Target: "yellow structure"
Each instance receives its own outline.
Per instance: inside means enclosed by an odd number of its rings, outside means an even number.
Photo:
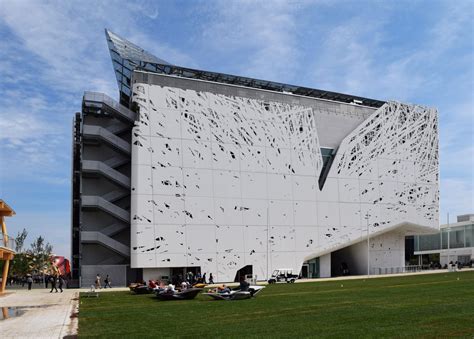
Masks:
[[[5,217],[10,217],[16,214],[15,213],[14,210],[9,207],[4,201],[0,199],[0,220],[1,224],[0,245],[0,260],[4,261],[2,276],[2,279],[0,287],[0,294],[4,292],[5,290],[10,262],[13,258],[15,253],[14,248],[14,238],[9,238],[6,227]]]

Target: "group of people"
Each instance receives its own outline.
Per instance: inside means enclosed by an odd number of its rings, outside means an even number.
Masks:
[[[51,285],[51,288],[50,293],[52,293],[54,289],[56,294],[57,292],[58,294],[58,287],[61,293],[63,292],[63,288],[66,283],[64,278],[60,275],[52,275],[46,280],[45,278],[45,287],[48,288],[48,281]]]
[[[39,275],[27,274],[23,277],[19,277],[15,276],[7,278],[7,284],[11,286],[16,285],[21,285],[21,287],[25,287],[25,284],[28,290],[32,290],[33,284],[43,284],[43,280],[46,289],[48,289],[51,283],[51,294],[54,289],[57,293],[59,287],[60,292],[63,292],[63,287],[67,286],[67,281],[65,277],[58,274],[54,274],[50,275],[51,274]]]
[[[94,282],[95,289],[100,289],[102,288],[101,281],[101,275],[99,274],[96,275],[95,284]],[[111,279],[108,274],[107,276],[106,274],[106,278],[104,280],[104,289],[108,287],[108,288],[112,288],[111,283]]]
[[[36,275],[28,274],[22,277],[18,276],[11,276],[7,278],[7,284],[8,286],[21,285],[21,287],[25,287],[25,285],[27,286],[30,291],[31,289],[33,284],[41,284],[43,280],[43,276],[41,275]]]
[[[214,284],[214,280],[213,275],[212,273],[209,274],[209,278],[207,278],[206,273],[201,274],[199,271],[195,275],[192,271],[188,271],[184,276],[180,274],[172,277],[171,281],[173,285],[179,286],[184,282],[188,282],[191,286],[197,284]]]
[[[146,285],[149,289],[154,290],[160,290],[172,293],[176,292],[176,290],[183,291],[193,287],[198,284],[214,284],[214,278],[211,272],[208,279],[206,273],[202,274],[198,271],[195,275],[192,271],[189,271],[183,275],[181,274],[173,276],[170,282],[162,280],[149,280],[147,284],[144,280],[138,285]],[[98,274],[96,281],[96,288],[98,284],[100,287],[100,277]],[[110,286],[110,280],[108,280],[109,288]],[[105,281],[107,286],[107,277]]]
[[[209,290],[209,292],[223,294],[227,294],[231,292],[231,288],[228,286],[224,284],[222,284],[213,289]],[[244,277],[241,277],[240,279],[239,290],[243,292],[246,291],[248,291],[250,287],[250,284],[246,281]]]

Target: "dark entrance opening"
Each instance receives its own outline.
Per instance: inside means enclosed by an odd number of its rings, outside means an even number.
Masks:
[[[194,283],[195,281],[194,280],[197,274],[202,272],[201,271],[201,267],[197,266],[199,267],[174,267],[170,269],[171,277],[171,282],[176,285],[186,280],[189,280],[189,277],[193,277],[193,281],[190,281],[190,283]],[[191,271],[192,275],[187,274]]]
[[[252,265],[247,265],[237,271],[234,280],[234,282],[240,282],[240,278],[244,278],[244,280],[246,275],[251,275],[253,274],[253,270]]]
[[[307,264],[303,264],[301,271],[301,275],[300,273],[301,278],[308,278],[309,276],[309,265]]]

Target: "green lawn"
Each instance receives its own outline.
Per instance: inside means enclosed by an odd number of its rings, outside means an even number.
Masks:
[[[214,301],[200,294],[195,300],[159,302],[153,295],[132,295],[127,292],[112,292],[102,293],[99,298],[81,298],[79,313],[79,336],[121,337],[141,337],[145,336],[168,337],[219,337],[223,338],[251,336],[256,337],[342,337],[346,338],[363,337],[474,337],[474,271],[466,272],[372,279],[293,284],[280,284],[268,286],[254,299],[239,301]]]

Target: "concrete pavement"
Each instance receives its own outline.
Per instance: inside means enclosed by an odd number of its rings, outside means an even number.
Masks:
[[[71,335],[76,335],[78,322],[77,314],[78,308],[78,290],[66,290],[62,293],[51,293],[46,289],[34,289],[30,291],[26,290],[14,290],[0,297],[0,336],[3,338],[61,338]]]

